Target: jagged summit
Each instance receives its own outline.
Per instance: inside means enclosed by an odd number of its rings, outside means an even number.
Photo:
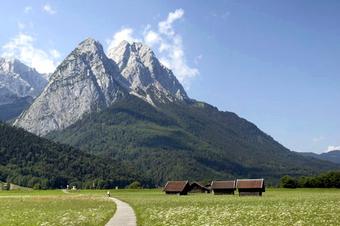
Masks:
[[[100,53],[104,53],[103,47],[102,46],[100,42],[92,38],[87,38],[78,45],[76,49],[77,50],[80,52],[86,53],[90,53],[94,54],[100,52]]]
[[[27,111],[23,113],[15,123],[16,126],[22,127],[29,131],[39,135],[44,135],[51,131],[65,128],[80,119],[84,114],[102,110],[109,106],[122,96],[129,94],[124,85],[124,79],[119,73],[118,68],[112,60],[107,58],[100,43],[92,39],[86,39],[77,46],[57,68],[51,76],[49,83],[42,93],[34,102]]]
[[[122,75],[128,81],[133,94],[143,98],[152,103],[157,102],[172,101],[189,99],[184,89],[172,72],[172,71],[167,68],[159,62],[153,51],[145,44],[138,42],[130,43],[126,41],[122,41],[117,47],[113,48],[108,51],[108,56],[116,62]]]
[[[33,68],[31,68],[14,58],[0,58],[0,104],[6,104],[11,102],[15,99],[29,96],[33,98],[40,94],[43,89],[47,83],[47,81],[44,77],[44,75],[39,73]]]
[[[148,46],[143,44],[139,42],[134,42],[130,43],[126,41],[122,41],[117,47],[113,48],[108,51],[108,56],[116,62],[118,66],[121,70],[126,66],[131,56],[132,57],[137,58],[140,63],[147,64],[147,66],[152,66],[150,65],[155,57],[155,56],[152,50]]]
[[[92,38],[88,38],[83,41],[68,55],[51,76],[48,84],[41,94],[28,109],[16,120],[15,125],[22,127],[29,131],[39,135],[45,135],[50,132],[56,130],[62,130],[82,118],[84,114],[90,113],[102,110],[110,106],[118,100],[128,95],[132,94],[142,99],[155,106],[159,103],[181,101],[189,99],[183,88],[171,71],[162,65],[149,47],[141,43],[129,43],[125,41],[115,48],[109,51],[109,57],[107,57],[101,44]]]

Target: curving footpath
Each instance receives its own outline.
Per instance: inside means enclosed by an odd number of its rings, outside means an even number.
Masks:
[[[136,216],[134,211],[130,205],[118,199],[114,198],[109,198],[116,203],[116,211],[114,215],[110,220],[105,226],[137,226],[136,220]]]

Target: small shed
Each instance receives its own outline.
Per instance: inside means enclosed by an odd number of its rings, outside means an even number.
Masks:
[[[210,189],[197,182],[194,182],[190,184],[190,187],[189,192],[192,193],[210,193]]]
[[[168,181],[165,186],[164,189],[165,193],[168,194],[186,195],[187,195],[188,192],[190,188],[190,185],[188,181]]]
[[[211,186],[211,190],[214,195],[225,194],[234,194],[235,190],[236,190],[235,181],[236,180],[229,180],[227,181],[212,181]]]
[[[236,186],[238,190],[240,196],[250,195],[257,196],[262,196],[262,192],[265,192],[265,186],[264,179],[238,179],[236,183]]]

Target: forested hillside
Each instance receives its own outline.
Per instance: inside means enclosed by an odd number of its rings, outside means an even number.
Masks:
[[[251,123],[233,113],[221,111],[207,104],[195,101],[184,103],[177,102],[160,105],[156,108],[136,97],[129,96],[101,112],[87,115],[81,120],[64,130],[49,134],[48,138],[71,145],[96,155],[111,157],[119,161],[131,163],[148,178],[152,179],[155,184],[161,184],[170,179],[191,179],[195,180],[231,178],[240,177],[264,177],[274,181],[286,174],[295,175],[311,175],[320,171],[339,167],[339,166],[314,159],[303,157],[290,151],[264,133]]]
[[[27,132],[22,129],[14,128],[0,122],[0,181],[6,181],[23,186],[38,188],[59,188],[64,187],[68,184],[80,187],[97,188],[102,188],[120,186],[125,186],[137,179],[148,185],[148,181],[143,179],[131,165],[121,163],[107,158],[105,159],[87,154],[67,145],[63,145],[55,143]]]

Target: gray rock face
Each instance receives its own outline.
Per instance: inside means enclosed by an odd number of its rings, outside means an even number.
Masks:
[[[133,43],[131,44],[126,41],[123,41],[116,47],[108,51],[108,56],[116,62],[122,75],[128,81],[132,94],[140,97],[153,104],[156,102],[160,102],[182,100],[189,99],[184,89],[177,79],[170,70],[161,64],[151,49],[142,43]]]
[[[128,93],[125,80],[119,73],[117,67],[113,61],[107,58],[101,45],[93,39],[86,39],[62,62],[51,76],[48,85],[41,94],[30,107],[30,108],[19,117],[14,124],[38,135],[45,135],[50,131],[62,129],[70,125],[80,119],[84,114],[103,109],[110,105],[118,99]]]
[[[29,96],[34,98],[41,93],[47,83],[47,81],[42,74],[38,73],[35,69],[29,67],[22,63],[18,60],[14,59],[0,58],[0,105],[7,104],[11,103],[19,98],[21,98]]]
[[[155,56],[151,49],[140,43],[129,44],[128,42],[123,42],[116,48],[108,52],[112,60],[106,56],[100,43],[92,39],[86,39],[58,66],[56,70],[50,77],[49,82],[44,90],[41,94],[25,112],[15,121],[14,125],[21,127],[31,132],[42,136],[54,130],[60,130],[65,128],[82,118],[84,114],[102,110],[111,105],[120,98],[132,94],[137,96],[155,106],[159,103],[171,101],[181,101],[189,99],[183,88],[171,71],[162,65]]]

